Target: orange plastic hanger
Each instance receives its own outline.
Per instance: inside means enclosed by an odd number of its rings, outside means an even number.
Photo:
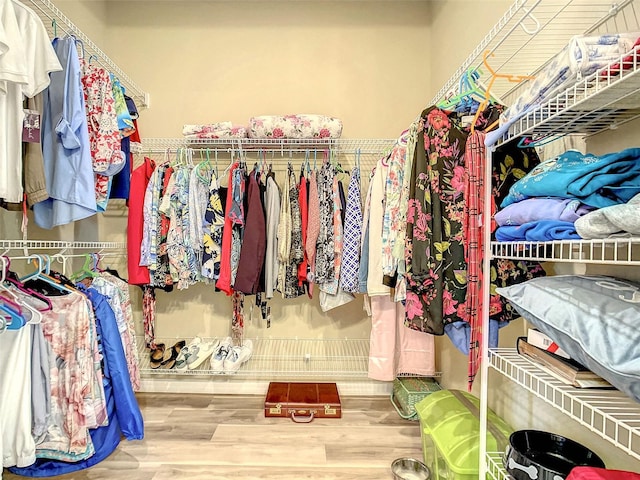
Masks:
[[[497,78],[505,79],[510,82],[517,83],[536,78],[534,76],[524,75],[504,74],[496,72],[488,63],[487,58],[495,55],[489,50],[485,50],[483,53],[483,63],[487,70],[492,75],[485,90],[484,100],[481,102],[475,115],[471,127],[471,132],[474,132],[477,120],[486,107],[489,103],[491,96],[491,90]],[[489,130],[494,126],[496,122],[487,129]]]

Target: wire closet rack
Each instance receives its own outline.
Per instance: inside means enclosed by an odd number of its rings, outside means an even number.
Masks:
[[[5,257],[12,261],[36,261],[38,265],[50,267],[58,270],[65,275],[70,273],[74,259],[86,258],[90,255],[97,255],[96,260],[106,259],[119,265],[126,258],[127,246],[125,242],[64,241],[22,240],[0,240],[0,257]]]
[[[369,339],[344,339],[252,338],[253,350],[251,358],[241,366],[239,371],[232,375],[235,378],[249,378],[253,379],[270,378],[327,378],[350,379],[366,378],[368,370]],[[144,347],[144,339],[140,338],[137,343],[140,349],[140,371],[146,375],[160,375],[213,376],[222,374],[211,369],[210,362],[206,361],[194,370],[180,370],[159,368],[152,370],[149,360],[149,353]],[[174,344],[178,339],[156,338],[156,343]],[[203,338],[203,342],[214,340],[209,338]]]
[[[534,76],[557,55],[573,36],[640,31],[640,3],[636,0],[626,0],[615,2],[608,0],[516,0],[510,8],[445,84],[432,100],[433,105],[457,92],[463,75],[472,68],[478,71],[480,85],[491,84],[491,94],[506,105],[510,105],[528,85],[528,82],[493,81],[500,76]],[[531,136],[535,138],[545,138],[551,135],[558,136],[576,132],[589,135],[619,126],[640,116],[640,61],[640,47],[636,47],[633,52],[621,56],[619,61],[579,80],[576,84],[534,108],[515,122],[498,141],[498,145],[519,136]],[[489,55],[486,59],[495,73],[489,72],[484,63],[485,53]]]
[[[119,79],[121,83],[125,88],[127,95],[131,97],[139,108],[145,107],[149,106],[150,98],[149,94],[143,90],[114,62],[84,33],[57,7],[49,0],[24,0],[25,5],[31,8],[42,20],[49,34],[52,38],[62,34],[73,36],[81,42],[80,54],[84,54],[85,58],[95,61]]]
[[[0,240],[0,251],[2,255],[6,255],[12,251],[19,250],[28,252],[33,250],[38,251],[54,251],[61,254],[80,250],[87,250],[96,252],[103,250],[126,250],[127,247],[126,242],[105,242],[83,241],[33,240]]]
[[[491,242],[492,258],[501,258],[525,260],[562,262],[567,263],[573,262],[595,264],[611,263],[622,265],[640,265],[640,237],[631,237],[629,238],[612,238],[592,240],[568,240],[541,242],[527,241],[505,242]]]
[[[563,383],[521,355],[514,349],[491,349],[490,366],[491,367],[556,409],[560,411],[636,459],[640,460],[640,405],[618,390],[584,389],[574,388]]]
[[[491,95],[506,106],[511,105],[531,85],[527,82],[513,83],[508,77],[535,76],[577,35],[587,36],[640,31],[640,0],[513,0],[512,5],[437,93],[431,101],[434,105],[458,93],[468,71],[477,72],[479,86],[491,86]],[[487,453],[488,370],[492,368],[594,432],[634,459],[640,459],[640,410],[637,404],[619,392],[608,392],[599,398],[600,392],[578,391],[560,384],[515,352],[488,349],[488,336],[484,335],[482,345],[480,435],[479,439],[480,455],[479,477],[508,478],[501,461],[501,453]],[[535,140],[550,140],[569,134],[593,135],[640,117],[640,48],[637,47],[591,75],[577,79],[575,84],[526,112],[497,139],[496,145],[521,137],[530,137]],[[484,219],[485,231],[485,262],[482,269],[486,279],[490,276],[490,259],[496,257],[561,262],[638,265],[637,240],[633,238],[598,240],[540,242],[491,242],[491,218],[487,215]],[[484,184],[491,183],[491,155],[495,145],[488,149]],[[489,305],[487,300],[483,307],[483,329],[488,331]],[[485,189],[485,205],[491,204],[491,190]],[[487,282],[483,286],[483,298],[489,298],[489,288]]]
[[[432,104],[437,103],[446,97],[449,92],[456,92],[462,77],[470,68],[479,70],[481,83],[488,84],[492,74],[483,66],[483,56],[485,51],[490,52],[490,63],[494,71],[504,74],[535,76],[569,41],[574,35],[634,31],[638,30],[638,5],[632,0],[613,1],[609,0],[515,0],[507,11],[491,29],[432,99]],[[524,84],[520,83],[497,82],[491,90],[494,94],[509,104],[516,98]]]
[[[487,463],[488,469],[487,471],[488,477],[494,480],[511,480],[511,477],[506,472],[502,466],[504,461],[502,460],[504,453],[498,452],[489,452],[487,455]]]
[[[363,154],[383,154],[394,146],[396,139],[373,138],[367,139],[350,139],[314,138],[300,139],[278,138],[239,138],[199,139],[189,140],[182,138],[148,138],[143,140],[141,148],[136,153],[162,153],[179,149],[189,148],[197,150],[204,150],[208,149],[227,152],[232,151],[258,151],[278,153],[286,156],[290,153],[301,154],[308,152],[315,152],[332,151],[340,153],[354,153],[358,151]]]
[[[253,349],[251,357],[237,372],[229,375],[212,370],[208,360],[195,369],[176,370],[159,367],[155,369],[151,368],[149,350],[145,348],[144,337],[138,337],[137,342],[139,353],[139,363],[141,374],[155,376],[224,376],[240,379],[327,379],[350,380],[368,379],[368,369],[370,340],[366,338],[336,338],[332,339],[288,338],[269,338],[263,337],[251,338]],[[156,337],[155,342],[171,346],[181,339]],[[410,373],[398,372],[397,377],[415,377],[420,375]],[[441,378],[441,372],[434,372],[430,377]],[[203,338],[202,341],[212,341],[212,338]]]

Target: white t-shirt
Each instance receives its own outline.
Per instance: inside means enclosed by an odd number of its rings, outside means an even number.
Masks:
[[[17,330],[8,330],[0,334],[0,403],[2,407],[2,416],[0,416],[0,432],[3,437],[1,443],[3,448],[0,466],[12,466],[25,467],[34,463],[36,459],[35,452],[35,443],[31,434],[32,415],[31,410],[31,326],[25,326]]]
[[[15,12],[13,0],[0,0],[0,80],[2,83],[0,91],[6,91],[6,83],[10,82],[17,83],[28,83],[27,73],[26,56]]]
[[[22,156],[21,152],[23,113],[22,104],[23,96],[33,97],[49,85],[49,72],[62,70],[43,23],[33,11],[16,0],[0,0],[0,19],[5,27],[0,33],[0,43],[8,46],[8,51],[0,56],[0,77],[6,92],[0,92],[0,116],[4,121],[0,125],[0,173],[0,198],[10,202],[21,202],[23,198],[22,177]],[[16,70],[21,70],[22,75],[16,76]],[[17,51],[22,59],[14,58]]]
[[[12,0],[18,27],[22,37],[27,68],[27,81],[23,86],[24,95],[31,98],[45,89],[49,84],[49,73],[56,71],[61,71],[62,67],[53,48],[45,27],[35,12],[16,0]]]

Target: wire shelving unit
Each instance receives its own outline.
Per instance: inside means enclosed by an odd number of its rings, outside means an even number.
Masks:
[[[580,34],[594,34],[636,31],[638,26],[638,6],[634,0],[624,0],[616,2],[609,0],[515,0],[511,6],[480,42],[433,98],[430,104],[435,104],[445,98],[449,92],[456,92],[461,78],[468,69],[475,68],[481,72],[480,82],[487,85],[491,78],[491,74],[483,65],[483,54],[487,49],[491,54],[488,62],[497,73],[520,75],[535,75],[545,65],[568,43],[572,36]],[[516,98],[524,84],[517,84],[506,82],[496,82],[491,92],[509,105]]]
[[[634,458],[640,460],[640,405],[618,390],[580,389],[566,385],[512,349],[490,349],[490,366],[512,381],[587,428]]]
[[[431,100],[433,105],[457,93],[464,75],[471,69],[480,72],[478,84],[485,87],[491,83],[491,94],[506,106],[512,104],[527,86],[527,82],[514,83],[493,76],[484,63],[485,51],[488,66],[497,74],[535,76],[567,45],[573,36],[640,31],[640,0],[514,0],[511,6]],[[640,63],[637,49],[631,54],[621,55],[616,61],[623,68],[615,68],[615,62],[587,77],[578,79],[576,84],[530,111],[513,124],[498,140],[498,145],[520,136],[530,136],[535,139],[547,139],[572,133],[590,135],[604,131],[640,117]],[[497,479],[504,478],[497,458],[486,454],[486,433],[488,398],[488,368],[493,367],[601,436],[636,459],[640,459],[640,442],[638,431],[640,427],[640,408],[622,393],[613,393],[605,399],[590,397],[588,392],[577,392],[557,384],[542,371],[529,364],[522,365],[519,358],[506,357],[494,351],[489,360],[488,336],[484,334],[482,346],[481,386],[480,479],[488,474]],[[483,220],[485,229],[483,278],[490,278],[490,259],[501,258],[561,262],[640,265],[635,238],[560,242],[491,242],[491,219],[488,214]],[[488,149],[484,185],[491,184],[491,161],[493,147]],[[483,330],[488,331],[489,303],[487,299],[482,306]],[[485,205],[491,205],[491,190],[485,189]],[[489,299],[489,287],[487,282],[483,287],[483,298]]]
[[[499,452],[487,452],[487,464],[488,468],[487,472],[488,476],[494,480],[512,480],[512,477],[507,473],[505,468],[504,468],[502,459],[503,453]]]
[[[240,367],[239,371],[230,376],[237,378],[267,379],[272,378],[303,378],[316,379],[320,378],[355,379],[367,378],[369,354],[369,339],[300,339],[270,338],[252,338],[253,350],[251,358]],[[211,369],[210,362],[206,360],[196,369],[179,370],[162,368],[152,369],[149,360],[149,352],[144,346],[144,339],[139,339],[137,343],[139,347],[140,370],[143,375],[188,376],[211,376],[224,375]],[[155,338],[156,343],[163,343],[169,347],[181,339],[175,338]],[[203,338],[202,341],[212,341],[212,338]]]
[[[628,238],[611,238],[592,240],[569,240],[544,242],[530,241],[504,242],[491,242],[492,257],[524,260],[572,263],[634,265],[640,265],[640,237],[630,237]]]
[[[501,138],[498,143],[504,143],[517,136],[529,135],[535,138],[553,135],[561,135],[573,133],[594,134],[610,129],[614,129],[627,122],[640,116],[640,63],[638,59],[640,48],[636,47],[631,55],[632,60],[625,60],[629,54],[619,56],[618,64],[626,66],[619,71],[610,65],[599,70],[535,108],[517,120]]]
[[[84,33],[50,0],[25,0],[25,5],[31,8],[42,20],[48,32],[51,37],[56,36],[70,35],[81,41],[82,46],[80,52],[83,53],[86,59],[90,58],[98,63],[107,70],[118,78],[126,90],[127,95],[131,97],[135,102],[138,108],[149,106],[150,100],[149,94],[143,90],[108,56]]]
[[[18,250],[27,251],[48,251],[46,252],[56,251],[59,253],[69,252],[88,251],[96,252],[106,250],[126,250],[127,247],[126,242],[104,242],[82,241],[34,240],[0,240],[0,252],[7,254],[12,251]]]

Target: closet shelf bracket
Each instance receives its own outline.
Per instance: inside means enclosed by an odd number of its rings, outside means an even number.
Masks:
[[[51,0],[25,0],[25,4],[33,9],[42,20],[51,37],[62,34],[72,35],[82,42],[85,58],[92,58],[108,71],[117,77],[125,88],[127,95],[133,98],[138,108],[148,108],[150,101],[149,94],[143,90],[119,67],[110,58],[57,7],[53,3]]]

